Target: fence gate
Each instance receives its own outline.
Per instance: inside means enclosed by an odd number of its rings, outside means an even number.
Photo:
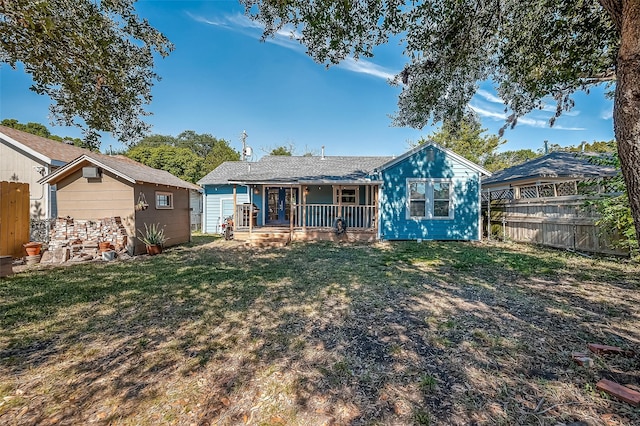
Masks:
[[[0,184],[0,255],[5,256],[11,256],[15,258],[24,256],[24,251],[23,244],[29,242],[30,224],[29,226],[30,213],[29,184],[3,181]]]

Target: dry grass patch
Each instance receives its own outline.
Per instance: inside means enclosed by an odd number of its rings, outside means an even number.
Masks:
[[[640,424],[640,411],[595,391],[595,384],[601,377],[640,387],[639,358],[597,357],[591,370],[571,363],[570,352],[584,350],[589,342],[617,345],[640,352],[640,267],[617,260],[595,259],[522,245],[454,243],[404,243],[364,245],[320,243],[296,244],[280,249],[250,249],[235,243],[199,236],[192,245],[169,250],[161,256],[140,258],[127,262],[85,265],[23,272],[0,283],[0,424],[251,424],[319,425],[324,424],[552,424],[577,422],[618,425]]]

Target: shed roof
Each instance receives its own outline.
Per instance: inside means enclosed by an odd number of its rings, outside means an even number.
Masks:
[[[201,191],[199,186],[183,180],[166,171],[152,168],[123,156],[112,156],[91,152],[81,156],[47,176],[40,180],[41,183],[49,183],[54,184],[64,177],[81,167],[85,161],[89,162],[113,173],[132,183],[147,183],[163,185]]]
[[[493,186],[538,178],[568,178],[566,179],[601,177],[615,176],[619,171],[614,167],[595,164],[589,160],[603,155],[602,154],[592,153],[576,153],[560,151],[556,151],[518,165],[496,172],[490,177],[483,179],[482,183],[483,187],[489,186]]]
[[[38,136],[12,128],[0,125],[0,138],[31,155],[38,158],[45,163],[58,166],[67,163],[84,154],[92,153],[91,151],[65,143]]]

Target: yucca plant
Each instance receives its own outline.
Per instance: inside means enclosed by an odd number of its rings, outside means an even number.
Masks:
[[[168,239],[165,235],[164,231],[164,227],[161,227],[159,223],[155,224],[147,225],[145,222],[145,230],[143,233],[139,228],[138,231],[141,235],[139,238],[145,245],[150,246],[157,245],[162,246],[166,241]]]

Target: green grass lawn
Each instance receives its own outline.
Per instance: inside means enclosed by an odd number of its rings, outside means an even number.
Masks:
[[[543,424],[572,423],[624,425],[640,424],[640,410],[597,391],[594,384],[603,377],[640,389],[640,358],[593,356],[594,368],[579,367],[570,360],[571,351],[585,351],[587,342],[615,345],[640,352],[640,266],[618,259],[597,259],[524,245],[410,242],[370,244],[296,243],[284,248],[254,249],[212,237],[198,236],[190,245],[169,249],[161,255],[118,262],[85,264],[28,271],[0,280],[0,424],[252,424],[256,425],[363,424]]]

